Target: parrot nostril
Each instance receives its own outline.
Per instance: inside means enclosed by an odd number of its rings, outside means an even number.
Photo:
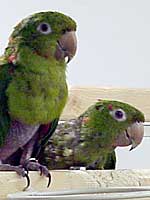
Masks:
[[[64,33],[69,32],[72,30],[68,28],[67,29],[63,29],[62,32],[62,34],[66,34]]]

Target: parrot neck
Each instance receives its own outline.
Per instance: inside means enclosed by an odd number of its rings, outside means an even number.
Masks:
[[[28,65],[29,72],[31,68],[35,71],[37,70],[42,72],[43,71],[50,70],[48,71],[53,70],[57,71],[57,68],[62,68],[58,70],[60,70],[65,73],[66,68],[66,64],[63,60],[61,61],[57,61],[53,56],[49,57],[46,57],[42,56],[36,52],[31,49],[27,47],[24,47],[19,49],[17,54],[16,59],[17,64],[25,67],[26,69]],[[45,67],[42,67],[43,66]]]
[[[87,163],[87,165],[92,164],[94,164],[94,162],[97,162],[97,164],[95,163],[97,165],[97,169],[103,169],[106,159],[107,155],[113,150],[113,148],[109,139],[109,136],[99,132],[95,132],[93,128],[85,127],[87,126],[82,126],[81,129],[81,137],[83,141],[83,142],[76,147],[75,159],[80,161],[81,159],[83,163]]]
[[[113,149],[113,142],[111,142],[115,139],[114,132],[114,131],[109,129],[105,122],[105,124],[101,123],[103,122],[103,120],[100,122],[93,114],[91,110],[90,112],[86,113],[86,117],[83,117],[81,128],[81,134],[84,139],[85,139],[85,143],[87,143],[87,146],[90,145],[88,146],[92,145],[94,149],[101,149],[101,151],[106,151],[106,149],[111,150]]]

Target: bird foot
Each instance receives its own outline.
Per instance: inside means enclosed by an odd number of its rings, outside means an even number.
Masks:
[[[0,171],[14,171],[19,175],[26,178],[27,180],[27,184],[25,188],[22,190],[25,191],[30,185],[30,179],[28,175],[28,171],[24,168],[21,166],[15,166],[7,164],[0,164]]]
[[[48,182],[47,187],[49,187],[51,182],[51,176],[49,171],[47,167],[43,165],[42,165],[39,163],[38,162],[35,158],[29,158],[31,159],[26,160],[22,166],[23,166],[23,169],[24,167],[26,171],[32,170],[32,171],[36,170],[34,171],[40,171],[40,175],[42,175],[48,177]]]

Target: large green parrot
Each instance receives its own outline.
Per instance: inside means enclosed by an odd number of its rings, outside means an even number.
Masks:
[[[88,108],[81,116],[76,119],[74,119],[60,123],[57,128],[54,135],[51,137],[45,150],[45,161],[49,169],[79,169],[80,167],[84,167],[87,169],[114,169],[116,161],[114,149],[118,146],[127,146],[132,145],[131,150],[141,143],[143,136],[144,132],[143,125],[144,120],[144,116],[141,111],[128,104],[121,102],[117,101],[105,100],[100,100],[93,105]]]
[[[61,13],[48,11],[34,14],[22,20],[14,29],[9,39],[9,43],[3,55],[0,60],[0,170],[14,170],[19,174],[27,178],[28,181],[27,186],[31,183],[28,174],[28,170],[40,170],[43,175],[49,177],[49,181],[48,186],[50,183],[50,175],[48,169],[32,157],[37,158],[37,160],[42,147],[47,141],[54,131],[57,125],[59,117],[66,103],[68,92],[66,81],[66,65],[72,58],[75,54],[76,50],[76,38],[75,34],[76,28],[76,23],[69,17]]]

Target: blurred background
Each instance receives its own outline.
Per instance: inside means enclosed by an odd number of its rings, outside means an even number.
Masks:
[[[1,27],[0,32],[0,52],[2,55],[7,44],[9,35],[12,31],[12,29],[20,20],[29,15],[36,12],[49,10],[62,12],[72,17],[77,23],[78,27],[77,31],[78,45],[77,53],[74,59],[69,63],[67,72],[68,82],[70,86],[90,86],[113,87],[150,88],[150,10],[150,0],[144,0],[81,0],[28,0],[24,1],[16,0],[6,0],[1,2],[0,11],[0,23]],[[137,149],[132,152],[127,151],[128,148],[121,148],[117,149],[118,160],[117,165],[118,168],[150,168],[150,160],[147,155],[150,147],[150,141],[149,137],[145,137],[142,144]],[[146,127],[146,135],[148,135],[150,131],[150,127]]]

